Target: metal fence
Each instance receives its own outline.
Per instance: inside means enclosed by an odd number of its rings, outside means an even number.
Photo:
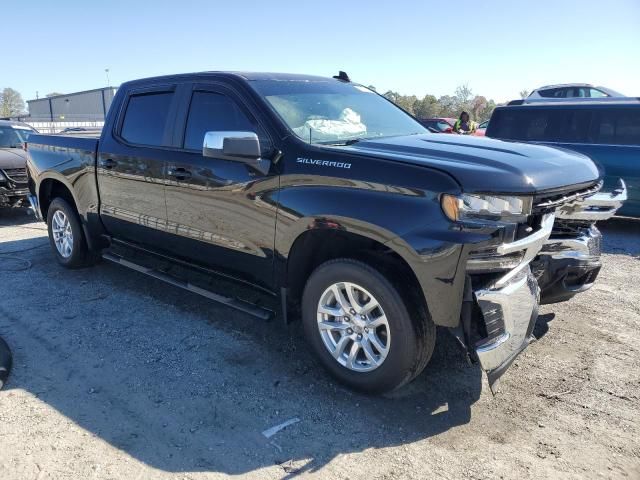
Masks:
[[[104,121],[89,121],[67,122],[52,122],[30,121],[27,120],[26,123],[34,128],[39,132],[45,134],[50,134],[59,133],[69,128],[79,129],[83,128],[92,130],[97,129],[101,129],[104,125]]]

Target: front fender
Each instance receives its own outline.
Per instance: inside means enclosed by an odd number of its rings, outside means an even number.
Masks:
[[[456,327],[459,322],[465,274],[462,262],[466,260],[464,244],[477,242],[487,239],[486,235],[461,232],[444,215],[440,209],[439,192],[414,188],[395,187],[371,182],[356,182],[342,179],[331,182],[308,179],[287,185],[286,178],[279,193],[279,203],[275,246],[278,257],[287,259],[296,239],[309,230],[320,229],[335,229],[362,236],[385,245],[403,258],[413,271],[419,282],[433,320],[437,325]]]

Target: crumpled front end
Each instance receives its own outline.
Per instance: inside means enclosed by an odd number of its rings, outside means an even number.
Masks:
[[[495,392],[497,382],[513,361],[529,344],[534,338],[532,334],[538,314],[538,304],[563,301],[591,287],[601,267],[601,235],[594,222],[613,216],[626,197],[626,189],[622,180],[620,188],[613,193],[597,193],[601,185],[567,195],[535,199],[531,214],[524,223],[513,225],[505,224],[500,244],[472,246],[466,262],[467,279],[463,304],[461,325],[455,334],[473,359],[478,362],[487,375],[491,389]]]
[[[25,201],[28,193],[27,182],[26,168],[0,168],[0,206],[21,206]]]
[[[487,375],[491,389],[495,392],[497,382],[513,361],[529,344],[533,339],[532,334],[538,314],[540,289],[530,267],[531,260],[535,259],[551,234],[555,218],[553,212],[538,217],[534,220],[529,233],[521,238],[515,238],[496,246],[479,248],[470,252],[467,262],[467,283],[462,315],[462,326],[463,338],[458,337],[465,345],[472,358],[478,362]]]
[[[555,202],[561,202],[556,208],[556,221],[552,232],[537,258],[532,262],[531,267],[541,289],[541,303],[546,304],[565,301],[577,294],[588,290],[594,283],[602,265],[601,260],[602,236],[596,225],[596,221],[606,220],[614,216],[627,197],[626,185],[621,179],[619,188],[611,192],[589,193],[575,196],[568,200],[559,199]]]

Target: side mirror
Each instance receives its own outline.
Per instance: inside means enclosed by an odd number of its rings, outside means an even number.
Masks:
[[[210,131],[205,133],[203,145],[203,156],[246,163],[265,175],[269,172],[271,161],[261,158],[261,151],[259,139],[255,132],[241,131]]]

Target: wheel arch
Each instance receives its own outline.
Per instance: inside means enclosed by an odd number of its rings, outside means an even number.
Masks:
[[[355,259],[367,264],[385,276],[397,287],[409,287],[407,288],[398,288],[407,304],[423,310],[423,314],[430,317],[428,305],[417,276],[405,258],[397,251],[385,243],[393,234],[372,225],[364,230],[345,227],[344,221],[339,224],[333,219],[306,219],[305,224],[317,226],[300,231],[291,243],[281,274],[281,283],[286,289],[286,303],[282,307],[286,309],[288,321],[299,317],[300,303],[306,282],[315,269],[327,261],[342,258]]]
[[[37,193],[40,210],[42,218],[46,219],[49,206],[54,198],[59,197],[63,198],[72,204],[72,205],[79,214],[77,201],[73,193],[73,188],[69,185],[64,177],[49,176],[42,179],[39,184]]]

